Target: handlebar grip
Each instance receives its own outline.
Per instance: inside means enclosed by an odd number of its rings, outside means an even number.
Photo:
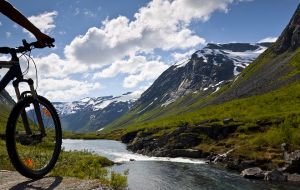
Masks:
[[[9,54],[11,52],[11,48],[7,47],[0,47],[0,53],[5,54]]]
[[[30,45],[36,48],[41,48],[50,47],[54,47],[54,44],[52,44],[56,41],[55,40],[54,38],[51,38],[43,41],[39,41],[31,43]]]

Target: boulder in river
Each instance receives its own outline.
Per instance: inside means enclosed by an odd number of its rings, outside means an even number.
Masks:
[[[283,172],[276,170],[278,169],[275,169],[271,171],[267,171],[265,174],[264,180],[269,181],[285,182],[287,181],[288,177],[282,173]]]
[[[257,167],[251,167],[253,168],[249,168],[242,171],[241,174],[244,178],[253,179],[264,179],[265,176],[263,170],[261,168]]]

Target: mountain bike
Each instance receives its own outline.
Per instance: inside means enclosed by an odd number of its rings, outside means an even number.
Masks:
[[[46,46],[41,46],[39,42],[27,43],[25,39],[22,46],[16,48],[2,47],[0,49],[0,54],[11,54],[11,61],[0,61],[0,69],[5,68],[9,69],[0,82],[0,93],[13,80],[12,84],[15,90],[17,101],[12,110],[9,116],[6,128],[6,145],[9,157],[12,164],[18,172],[28,178],[37,179],[41,178],[51,171],[57,162],[61,150],[62,138],[62,133],[60,120],[54,106],[45,98],[37,94],[37,91],[34,85],[34,81],[30,78],[25,78],[26,74],[28,73],[30,60],[34,63],[37,79],[37,68],[35,63],[30,54],[33,49],[38,48],[43,48]],[[28,64],[26,70],[22,72],[20,64],[20,57],[24,56],[26,59]],[[19,86],[20,83],[28,84],[30,90],[21,92]]]

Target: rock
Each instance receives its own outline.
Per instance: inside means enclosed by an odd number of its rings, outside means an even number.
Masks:
[[[233,118],[225,118],[223,121],[224,124],[228,124],[234,121]]]
[[[134,161],[136,160],[131,158],[130,161]]]
[[[261,168],[257,167],[254,167],[246,169],[241,172],[241,176],[245,177],[243,178],[254,179],[264,179],[265,176],[263,170]]]
[[[228,157],[228,153],[229,154],[235,149],[232,149],[223,154],[219,154],[216,156],[215,157],[213,161],[214,163],[226,161]]]
[[[284,172],[293,173],[300,173],[300,150],[296,150],[296,151],[289,153],[287,151],[284,151],[284,159],[286,163],[286,165],[283,169]],[[285,147],[285,150],[286,150],[287,147]]]
[[[288,177],[281,172],[276,169],[275,170],[269,171],[268,170],[265,174],[264,180],[269,181],[285,182],[288,180]]]
[[[298,174],[288,174],[287,172],[286,176],[287,174],[287,180],[293,182],[300,182],[300,175]]]
[[[299,5],[296,10],[296,11],[293,16],[288,25],[285,29],[281,35],[278,39],[276,43],[273,48],[277,54],[285,52],[283,51],[292,50],[296,50],[300,45],[300,5]]]
[[[132,141],[133,141],[133,140],[136,136],[138,132],[139,131],[135,131],[127,133],[121,137],[121,140],[122,142],[127,144],[128,143]]]

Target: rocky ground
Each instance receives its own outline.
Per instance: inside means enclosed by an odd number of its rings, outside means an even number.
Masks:
[[[96,180],[81,180],[76,178],[64,177],[46,177],[42,179],[38,180],[33,180],[26,178],[22,176],[18,173],[14,171],[5,171],[1,170],[0,173],[0,189],[3,190],[17,190],[24,189],[28,190],[45,189],[56,189],[81,190],[95,189],[100,190],[108,190],[111,188],[104,187]]]
[[[157,128],[130,132],[121,137],[122,142],[127,144],[127,148],[131,151],[150,156],[165,157],[183,157],[201,159],[206,159],[208,163],[221,165],[225,168],[234,171],[241,172],[241,175],[246,178],[259,179],[270,181],[287,181],[300,182],[300,150],[291,151],[288,144],[282,144],[281,157],[283,163],[279,166],[274,164],[268,159],[248,159],[247,157],[235,156],[231,153],[235,151],[235,146],[224,147],[229,151],[221,153],[207,152],[195,148],[196,146],[204,141],[205,137],[208,137],[213,140],[218,140],[223,139],[236,132],[237,128],[244,124],[229,118],[222,121],[223,125],[219,120],[208,120],[196,126],[191,127],[184,123],[175,130],[159,135],[161,129]],[[274,121],[264,120],[257,121],[256,125],[249,130],[256,131],[263,131],[266,127],[283,122],[279,119]]]

